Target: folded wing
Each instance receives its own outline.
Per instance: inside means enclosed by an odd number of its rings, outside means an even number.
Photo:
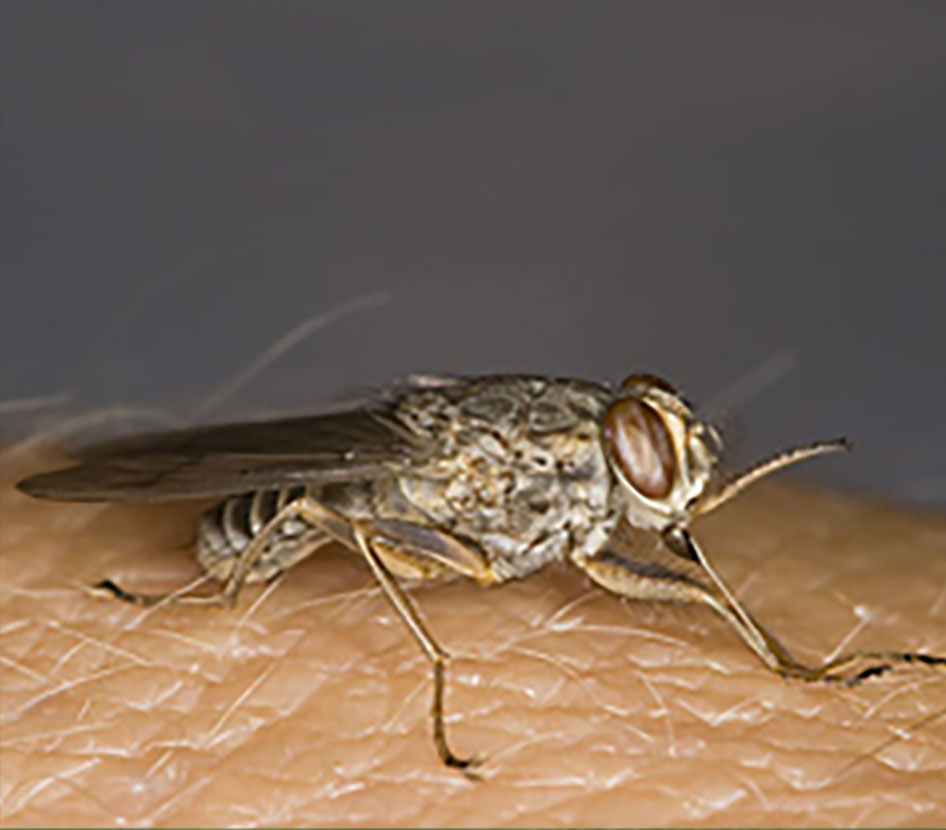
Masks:
[[[69,501],[158,501],[223,496],[250,490],[298,484],[310,484],[369,479],[389,473],[392,469],[430,453],[429,443],[405,429],[386,404],[373,404],[343,412],[278,420],[220,425],[146,435],[94,445],[79,452],[80,463],[71,467],[30,477],[17,485],[21,490],[36,497]]]

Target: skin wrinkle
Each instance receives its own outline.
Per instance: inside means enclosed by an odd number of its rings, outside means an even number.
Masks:
[[[54,680],[31,669],[17,661],[5,656],[0,655],[0,663],[13,668],[42,683],[48,685],[53,685]]]
[[[490,591],[463,584],[419,588],[413,593],[434,633],[454,657],[448,672],[448,728],[458,750],[485,753],[484,781],[473,784],[439,765],[429,739],[428,667],[356,558],[332,549],[264,588],[246,590],[235,610],[136,609],[61,585],[87,585],[109,575],[143,589],[173,587],[192,581],[195,566],[178,541],[189,534],[199,507],[113,508],[74,511],[71,531],[52,530],[59,506],[32,502],[10,490],[10,480],[59,459],[38,458],[3,467],[0,608],[4,762],[0,776],[0,816],[5,826],[96,824],[220,824],[437,825],[701,824],[916,825],[943,823],[946,807],[934,784],[946,768],[944,675],[903,671],[855,689],[808,687],[771,677],[710,610],[622,603],[563,567]],[[735,583],[749,586],[745,601],[795,652],[816,658],[853,637],[852,646],[943,649],[941,617],[932,613],[945,576],[943,520],[779,485],[765,485],[696,527],[711,558]],[[874,536],[897,552],[886,570],[884,552],[870,548]],[[913,526],[926,551],[911,545]]]
[[[153,662],[126,649],[116,646],[98,638],[73,630],[57,621],[44,622],[49,628],[76,638],[79,642],[65,654],[54,666],[51,675],[58,674],[71,657],[75,655],[83,648],[87,646],[96,646],[109,653],[128,658],[131,662],[144,666],[154,665]]]
[[[266,634],[267,630],[264,626],[252,620],[264,603],[275,591],[278,587],[283,577],[281,577],[265,587],[261,594],[250,604],[246,611],[238,620],[234,628],[233,638],[237,638],[241,630],[249,626],[251,622],[259,628],[258,633]]]
[[[657,714],[664,720],[667,740],[667,752],[670,757],[676,757],[677,753],[676,741],[671,713],[663,697],[652,682],[641,673],[637,671],[636,676],[646,688],[648,692],[654,699],[658,706]]]

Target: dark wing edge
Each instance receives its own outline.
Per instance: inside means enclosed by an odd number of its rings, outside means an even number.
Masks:
[[[79,452],[80,464],[32,476],[16,484],[21,491],[38,498],[66,501],[94,502],[107,501],[136,502],[197,499],[290,485],[329,483],[377,478],[410,460],[427,455],[430,446],[395,419],[387,407],[378,405],[332,414],[214,426],[139,436],[90,446]]]

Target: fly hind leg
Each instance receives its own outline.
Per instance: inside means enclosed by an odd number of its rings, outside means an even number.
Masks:
[[[437,642],[427,628],[410,598],[399,585],[392,572],[413,579],[435,579],[451,574],[464,575],[486,585],[496,581],[484,555],[470,544],[437,530],[407,522],[382,520],[352,520],[308,497],[304,497],[287,504],[238,557],[225,582],[216,594],[205,596],[153,597],[149,595],[129,594],[112,583],[100,585],[120,598],[140,604],[153,604],[162,600],[215,605],[232,605],[242,586],[266,551],[274,533],[287,521],[302,520],[321,533],[318,544],[333,540],[362,555],[391,603],[432,665],[433,677],[433,700],[431,710],[434,741],[440,758],[447,766],[458,769],[471,777],[480,759],[460,757],[453,752],[447,740],[443,712],[447,653]]]
[[[287,537],[285,531],[288,524],[300,517],[295,502],[291,502],[276,514],[249,543],[236,552],[225,544],[211,545],[205,541],[198,552],[198,561],[210,577],[218,581],[220,587],[210,594],[196,594],[173,592],[161,594],[128,592],[111,580],[105,580],[95,585],[94,589],[103,590],[124,601],[149,608],[158,604],[215,607],[232,607],[243,586],[249,582],[270,581],[333,540],[331,536],[311,527],[298,535]]]
[[[219,591],[211,595],[157,596],[127,593],[112,582],[101,583],[100,587],[127,601],[148,605],[163,601],[194,604],[231,606],[250,575],[285,522],[300,519],[321,533],[313,549],[330,540],[335,540],[363,556],[387,597],[432,665],[433,677],[433,700],[431,710],[434,741],[440,758],[445,764],[473,777],[472,769],[480,763],[477,757],[464,758],[454,754],[447,741],[443,712],[447,653],[437,642],[427,628],[410,598],[399,585],[392,572],[414,579],[435,579],[450,574],[464,575],[486,585],[496,580],[485,556],[471,545],[440,531],[408,522],[385,520],[352,520],[308,497],[304,497],[287,504],[240,554]]]

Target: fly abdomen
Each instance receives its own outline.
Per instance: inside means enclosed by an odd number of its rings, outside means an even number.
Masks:
[[[304,547],[307,552],[324,534],[297,516],[288,517],[276,528],[270,528],[271,523],[284,508],[296,501],[310,495],[306,486],[298,485],[276,489],[258,490],[229,497],[204,513],[199,526],[197,542],[197,559],[201,566],[215,579],[226,580],[237,558],[257,536],[266,531],[269,537],[265,549],[250,570],[247,582],[269,579],[288,567],[298,558],[295,553]]]

